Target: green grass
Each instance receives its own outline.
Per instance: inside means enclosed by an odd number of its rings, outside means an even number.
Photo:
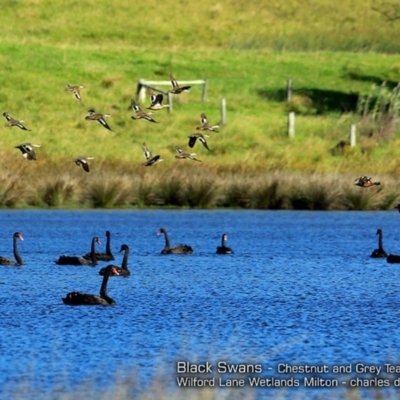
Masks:
[[[266,171],[294,173],[342,174],[353,178],[366,174],[382,181],[381,176],[395,177],[399,172],[400,146],[396,121],[383,132],[381,127],[385,118],[364,120],[356,111],[358,97],[367,98],[383,81],[387,81],[388,93],[400,78],[400,45],[397,41],[400,23],[386,21],[381,12],[397,13],[396,2],[384,1],[371,3],[359,0],[338,6],[334,1],[271,1],[261,8],[257,2],[232,1],[192,3],[167,1],[161,4],[152,0],[134,5],[121,2],[70,1],[62,5],[47,1],[18,2],[9,0],[2,6],[0,48],[0,109],[25,122],[30,132],[0,126],[1,142],[0,154],[4,172],[27,173],[36,184],[37,193],[30,193],[22,186],[22,196],[14,191],[15,175],[0,188],[2,206],[14,206],[18,203],[61,207],[79,205],[102,207],[163,204],[206,207],[223,204],[264,207],[271,202],[262,199],[275,191],[273,185],[254,194],[257,198],[243,202],[240,192],[248,189],[233,182],[231,198],[220,198],[208,190],[209,182],[199,178],[199,187],[190,186],[190,192],[174,187],[180,180],[169,173],[185,174],[189,162],[174,159],[176,145],[188,150],[187,136],[195,131],[201,112],[205,112],[213,125],[220,120],[220,102],[223,97],[227,102],[227,124],[208,139],[211,153],[198,144],[193,150],[201,161],[194,173],[202,177],[205,171],[217,179],[227,171],[240,169],[244,175],[259,177]],[[209,83],[207,101],[201,102],[201,87],[193,87],[190,93],[174,96],[174,113],[162,111],[155,113],[156,124],[131,119],[130,100],[135,96],[137,79],[167,80],[170,72],[179,80],[207,79]],[[146,183],[141,146],[144,140],[154,154],[160,154],[166,160],[153,173],[166,175],[155,191]],[[82,178],[83,171],[76,168],[71,160],[78,155],[94,156],[91,173],[85,177],[90,193],[85,193],[70,180]],[[26,141],[42,144],[36,162],[25,161],[14,146]],[[345,147],[343,153],[332,155],[331,150],[339,141],[348,141],[351,123],[358,125],[358,142],[355,148]],[[88,108],[113,115],[107,120],[113,132],[85,119]],[[129,181],[117,179],[121,169],[135,170],[135,185],[142,188],[132,199]],[[85,104],[83,108],[64,87],[67,83],[85,85],[81,93]],[[287,113],[290,109],[296,111],[296,132],[294,138],[287,138]],[[291,102],[286,102],[286,79],[293,79],[294,92]],[[329,201],[316,196],[307,207],[320,207]],[[270,207],[285,203],[274,196]],[[58,170],[65,175],[53,178],[50,172]],[[116,182],[103,185],[105,175]],[[379,133],[370,136],[370,128]],[[147,108],[147,100],[140,105]]]

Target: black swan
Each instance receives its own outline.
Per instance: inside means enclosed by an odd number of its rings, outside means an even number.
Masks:
[[[110,275],[113,274],[117,275],[118,273],[112,265],[106,268],[106,270],[102,282],[100,290],[100,295],[88,294],[77,292],[76,291],[68,293],[65,298],[62,298],[63,303],[67,305],[115,305],[116,303],[113,299],[108,296],[107,291],[107,286],[108,280]]]
[[[19,232],[15,232],[13,235],[13,250],[14,256],[16,261],[13,260],[2,256],[0,256],[0,265],[8,265],[19,266],[24,264],[24,263],[19,253],[17,243],[17,239],[21,240],[22,241],[24,240],[22,234]]]
[[[59,265],[85,265],[96,266],[97,264],[97,260],[95,250],[95,243],[101,244],[100,240],[97,236],[92,239],[91,246],[91,260],[86,260],[85,258],[77,256],[63,256],[65,255],[60,256],[58,260],[54,262]]]
[[[179,244],[172,247],[170,246],[170,242],[168,234],[165,228],[160,228],[158,232],[158,235],[164,234],[165,238],[165,246],[163,250],[162,249],[161,254],[189,254],[193,253],[193,250],[191,246],[183,244]]]
[[[382,237],[383,233],[381,229],[378,229],[376,233],[378,236],[379,234],[378,241],[378,248],[374,250],[373,251],[370,257],[375,258],[385,258],[388,256],[384,249],[383,248],[383,242]]]
[[[386,259],[388,263],[400,263],[400,255],[389,254]]]
[[[125,251],[122,263],[120,267],[113,265],[111,265],[118,273],[118,275],[123,276],[129,276],[130,272],[128,268],[129,249],[128,245],[124,244],[121,247],[120,252]],[[100,275],[105,275],[107,268],[111,266],[109,265],[109,266],[102,268],[99,272]],[[111,274],[114,275],[116,274]]]
[[[217,249],[216,254],[232,254],[234,253],[232,249],[231,248],[226,246],[226,242],[228,238],[228,236],[226,233],[222,234],[221,245],[222,246],[218,246]]]
[[[111,235],[110,231],[106,231],[106,249],[105,253],[103,252],[95,252],[96,259],[99,261],[113,261],[114,257],[111,250]],[[83,256],[86,260],[91,260],[91,251]]]

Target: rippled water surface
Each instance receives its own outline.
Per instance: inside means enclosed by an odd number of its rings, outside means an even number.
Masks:
[[[134,382],[135,391],[145,390],[156,380],[161,380],[165,388],[176,389],[176,361],[209,362],[214,366],[222,359],[231,363],[262,364],[262,377],[279,375],[276,368],[279,363],[294,365],[340,365],[360,363],[378,365],[399,360],[400,348],[400,266],[369,257],[377,242],[376,229],[384,230],[384,247],[389,252],[400,254],[399,214],[392,212],[180,211],[0,211],[2,223],[0,254],[12,258],[12,233],[21,231],[25,240],[17,244],[26,265],[19,267],[1,267],[0,288],[1,342],[0,376],[1,398],[32,398],[32,393],[49,398],[55,398],[90,385],[93,394],[119,382]],[[75,290],[98,294],[101,281],[97,267],[58,266],[54,262],[61,254],[82,255],[89,251],[92,236],[100,236],[104,251],[106,229],[112,232],[112,249],[118,265],[122,259],[119,249],[124,242],[130,246],[129,268],[132,274],[129,278],[112,277],[108,286],[109,295],[118,303],[112,307],[73,307],[64,305],[61,299],[67,292]],[[156,234],[160,226],[168,229],[172,244],[185,243],[195,248],[192,255],[160,255],[165,240]],[[229,235],[228,245],[236,252],[232,255],[220,256],[214,252],[224,231]],[[272,396],[271,389],[257,389],[252,395],[261,398]],[[293,392],[300,398],[304,387]]]

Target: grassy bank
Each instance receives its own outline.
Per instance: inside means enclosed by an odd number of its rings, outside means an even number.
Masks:
[[[107,161],[98,163],[96,172],[85,173],[71,162],[67,165],[62,163],[53,163],[51,172],[47,170],[48,165],[37,164],[33,166],[21,159],[20,165],[14,171],[1,171],[0,176],[0,207],[110,208],[116,207],[123,208],[179,207],[208,209],[224,207],[252,209],[323,210],[391,210],[400,200],[398,181],[390,176],[383,176],[384,185],[364,189],[353,185],[353,176],[340,174],[298,173],[275,170],[254,170],[239,166],[227,167],[176,161],[165,169],[161,164],[151,168]]]
[[[342,209],[359,209],[343,200],[357,175],[370,175],[384,183],[377,196],[364,192],[362,197],[397,197],[395,178],[399,172],[398,101],[389,100],[400,77],[400,46],[394,40],[400,24],[386,22],[384,14],[397,12],[395,2],[356,2],[338,8],[334,2],[308,1],[271,2],[260,8],[257,2],[225,1],[217,4],[207,1],[197,5],[168,1],[162,4],[151,1],[134,7],[118,0],[111,6],[107,2],[69,1],[63,6],[33,0],[26,3],[7,1],[0,16],[4,31],[0,40],[0,103],[2,112],[7,111],[15,118],[23,119],[30,132],[0,125],[1,142],[2,206],[112,207],[151,206],[295,208]],[[171,72],[178,80],[207,79],[209,84],[206,102],[201,102],[201,87],[193,87],[190,93],[174,96],[174,112],[159,111],[154,116],[158,124],[131,120],[130,100],[135,97],[137,79],[166,80]],[[220,102],[223,97],[227,103],[227,124],[208,138],[210,153],[198,143],[192,151],[187,144],[187,136],[195,132],[201,112],[205,112],[212,124],[220,122]],[[25,161],[14,146],[27,141],[41,144],[36,162]],[[141,145],[145,141],[154,154],[160,154],[166,161],[154,167],[144,168]],[[89,108],[112,115],[107,120],[114,132],[84,119]],[[313,206],[314,201],[289,200],[298,197],[314,197],[294,193],[317,192],[322,188],[328,197],[323,206]],[[194,152],[203,162],[194,164],[174,158],[176,145]],[[87,175],[73,165],[72,159],[79,155],[93,156],[92,171]],[[84,108],[64,88],[67,83],[83,85]],[[296,130],[294,139],[287,136],[287,112],[296,111]],[[350,124],[357,124],[357,147],[348,147]],[[294,95],[288,104],[286,97],[286,82],[289,78],[294,82]],[[383,199],[367,203],[371,207],[383,209],[391,206]],[[389,98],[376,109],[378,96]],[[393,104],[393,111],[387,119],[387,104]],[[148,107],[148,99],[140,105]]]

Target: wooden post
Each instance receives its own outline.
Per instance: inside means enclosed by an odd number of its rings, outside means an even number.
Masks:
[[[173,109],[173,98],[172,93],[168,92],[168,95],[167,93],[169,107],[168,108],[168,113],[172,113]]]
[[[136,97],[136,101],[143,101],[145,98],[146,87],[139,81],[137,86]]]
[[[350,145],[351,147],[355,147],[356,145],[356,124],[352,124],[351,126],[350,135]]]
[[[226,99],[224,98],[221,99],[220,108],[220,118],[221,124],[226,124]]]
[[[206,80],[204,80],[202,95],[202,102],[204,102],[206,100],[208,87],[208,81]]]
[[[292,97],[292,93],[293,89],[292,85],[292,81],[293,80],[289,79],[287,81],[287,102],[290,102]]]
[[[295,111],[294,113],[293,111],[288,113],[288,135],[291,139],[292,138],[295,136]]]

